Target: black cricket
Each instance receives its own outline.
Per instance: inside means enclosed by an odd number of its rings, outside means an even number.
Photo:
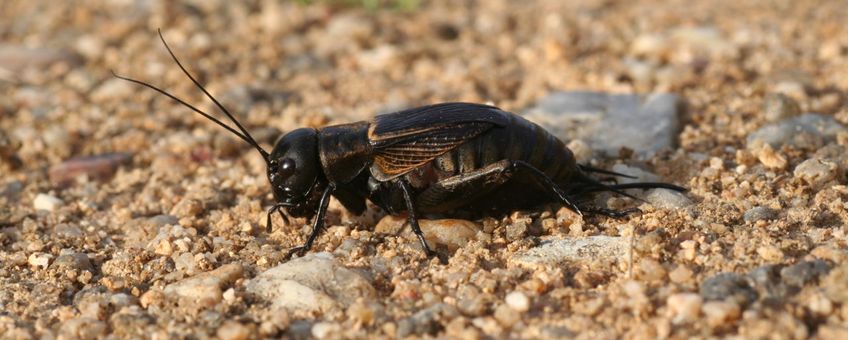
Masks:
[[[644,182],[621,184],[608,184],[592,177],[588,173],[627,177],[619,173],[577,164],[571,151],[558,139],[537,125],[521,117],[492,106],[467,103],[445,103],[425,106],[377,116],[372,120],[315,128],[299,128],[287,133],[278,139],[270,153],[264,150],[241,124],[182,65],[165,41],[160,30],[159,36],[172,58],[185,74],[237,127],[239,131],[156,86],[137,80],[115,75],[119,78],[150,88],[180,103],[219,125],[254,147],[267,163],[267,174],[276,202],[267,213],[267,230],[271,232],[271,217],[276,211],[288,223],[284,210],[289,216],[313,218],[312,230],[305,244],[292,249],[287,256],[308,251],[323,230],[325,213],[331,196],[339,200],[344,207],[355,214],[364,213],[367,199],[391,214],[406,212],[409,224],[427,255],[433,255],[418,224],[418,214],[444,213],[495,214],[557,202],[582,215],[582,211],[621,218],[638,209],[618,210],[580,206],[577,200],[592,192],[608,191],[634,198],[621,190],[659,188],[682,191],[687,189],[672,184]]]

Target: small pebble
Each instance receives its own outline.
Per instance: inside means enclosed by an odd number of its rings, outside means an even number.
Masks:
[[[62,200],[54,196],[48,195],[50,194],[39,193],[36,197],[33,202],[34,208],[37,210],[54,211],[63,204]]]
[[[375,296],[376,292],[370,281],[359,272],[346,267],[333,258],[330,253],[309,253],[303,257],[290,260],[259,274],[245,284],[246,291],[258,298],[271,302],[273,307],[295,311],[316,311],[331,312],[342,307],[347,307],[361,298],[369,299]]]
[[[780,271],[780,275],[784,283],[796,287],[803,287],[808,284],[816,282],[830,272],[830,266],[826,261],[820,260],[816,260],[812,261],[806,261],[785,267]]]
[[[655,207],[667,209],[677,209],[686,207],[692,204],[692,201],[683,193],[672,190],[664,189],[650,189],[645,197],[645,199]]]
[[[824,287],[825,293],[828,298],[833,301],[844,305],[848,303],[848,263],[842,263],[831,271],[823,280],[821,286]]]
[[[504,327],[509,328],[521,320],[521,315],[517,311],[510,307],[506,305],[501,305],[495,309],[494,315],[495,319]]]
[[[783,169],[787,166],[788,162],[784,156],[777,152],[769,145],[765,144],[757,153],[757,157],[762,164],[768,168],[775,169]]]
[[[225,291],[224,290],[223,296],[222,294],[224,300],[230,303],[231,303],[235,302],[236,298],[235,290],[232,288],[230,288]]]
[[[707,300],[724,300],[729,298],[743,305],[746,305],[754,301],[758,298],[758,293],[751,286],[746,277],[735,273],[720,273],[703,281],[700,288],[700,295]]]
[[[231,283],[243,276],[244,270],[240,264],[228,264],[211,271],[202,273],[171,284],[165,287],[164,293],[177,299],[186,304],[195,304],[202,307],[211,307],[221,302],[223,298],[223,294],[222,287]]]
[[[702,305],[702,311],[706,317],[709,324],[714,327],[720,326],[738,320],[741,314],[740,307],[736,303],[724,301],[708,301]]]
[[[615,262],[625,257],[630,245],[629,238],[599,235],[579,238],[552,238],[543,240],[538,246],[516,254],[510,260],[522,266],[533,267],[562,264],[569,262],[587,262],[606,261]]]
[[[510,293],[505,297],[505,301],[508,306],[516,311],[521,312],[525,312],[529,310],[530,306],[530,300],[523,292],[515,291]]]
[[[160,304],[164,302],[166,298],[164,294],[160,291],[154,290],[150,290],[141,295],[139,302],[143,308],[147,308],[148,306]]]
[[[20,252],[16,252],[18,253],[13,253],[11,254],[6,257],[6,261],[11,264],[17,266],[21,266],[27,264],[28,262],[27,256],[24,253]]]
[[[226,340],[243,340],[250,339],[252,333],[251,329],[235,321],[228,321],[221,325],[218,329],[216,333],[219,339]]]
[[[668,297],[667,301],[667,305],[675,323],[690,322],[695,321],[700,314],[701,307],[703,302],[703,298],[697,294],[693,293],[678,293]]]
[[[816,147],[831,142],[836,141],[837,137],[840,133],[844,133],[848,130],[831,116],[820,115],[816,114],[804,114],[799,116],[786,119],[773,123],[767,125],[749,134],[746,138],[747,146],[752,149],[766,143],[774,149],[779,148],[784,145],[791,145],[797,147]]]
[[[367,304],[363,303],[355,303],[348,308],[347,313],[357,324],[367,326],[373,324],[375,317],[375,309]]]
[[[825,316],[829,315],[833,312],[834,306],[832,302],[825,295],[820,293],[812,294],[807,303],[808,308],[813,312],[820,315]]]
[[[31,266],[35,267],[39,267],[42,269],[46,269],[49,265],[53,257],[53,256],[49,254],[39,253],[32,253],[28,258],[28,262]]]
[[[95,318],[81,316],[62,322],[60,326],[58,339],[95,339],[102,338],[106,335],[108,328],[105,323]]]
[[[111,178],[115,173],[120,165],[129,162],[132,158],[132,154],[128,153],[109,153],[105,154],[82,157],[75,157],[58,164],[51,166],[48,174],[51,182],[55,187],[66,187],[73,183],[76,178],[85,175],[92,179],[100,181],[105,181]]]
[[[779,121],[788,118],[799,115],[800,113],[800,108],[797,102],[790,97],[782,93],[770,93],[765,96],[763,111],[765,115],[766,120],[773,122]]]
[[[519,240],[523,238],[527,232],[528,228],[528,224],[523,221],[514,221],[506,226],[506,236],[507,240],[511,241],[515,241]]]
[[[638,264],[639,274],[639,278],[649,281],[664,281],[666,277],[667,272],[665,268],[658,261],[648,258],[641,259]]]
[[[673,270],[669,274],[669,278],[672,282],[680,284],[687,283],[692,280],[693,273],[687,266],[683,265],[679,265]]]
[[[779,247],[772,245],[764,245],[757,248],[756,251],[760,256],[763,259],[770,262],[777,262],[781,261],[784,257],[784,253]]]
[[[94,269],[87,255],[82,253],[75,253],[73,254],[61,255],[54,260],[50,268],[52,268],[65,270],[70,269],[80,271],[93,271]]]
[[[339,324],[330,322],[318,322],[313,325],[311,330],[311,334],[317,339],[324,339],[329,337],[333,334],[337,334],[340,333],[342,328]]]
[[[760,207],[755,207],[748,210],[743,214],[743,221],[751,223],[761,220],[772,220],[777,218],[777,211],[767,207],[758,206]]]
[[[811,158],[806,160],[797,166],[794,171],[795,177],[799,178],[808,184],[814,189],[818,189],[832,180],[836,179],[838,167],[833,161]]]

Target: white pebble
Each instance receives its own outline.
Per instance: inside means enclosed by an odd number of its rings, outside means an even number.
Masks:
[[[40,268],[45,269],[48,267],[53,256],[49,254],[39,253],[34,253],[29,256],[28,261],[29,264],[35,267],[42,267]]]
[[[232,288],[228,288],[223,294],[223,296],[224,300],[230,303],[231,303],[235,302],[236,298],[235,290]]]
[[[62,200],[56,197],[47,194],[39,193],[36,197],[33,202],[34,207],[36,210],[40,210],[53,211],[63,204]]]
[[[505,297],[505,301],[508,306],[514,310],[520,312],[525,312],[529,310],[530,304],[529,298],[522,292],[515,291],[510,293]]]

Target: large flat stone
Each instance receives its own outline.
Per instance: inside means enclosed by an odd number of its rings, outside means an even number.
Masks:
[[[679,129],[679,117],[682,107],[680,98],[673,94],[653,94],[644,96],[625,94],[611,94],[599,92],[577,91],[573,92],[553,92],[525,112],[526,118],[542,126],[565,142],[574,139],[580,139],[586,141],[592,149],[610,155],[616,155],[622,147],[630,148],[641,156],[649,156],[665,148],[674,147]]]

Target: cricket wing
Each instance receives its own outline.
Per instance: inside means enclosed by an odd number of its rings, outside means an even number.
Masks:
[[[388,180],[403,175],[491,129],[505,126],[509,119],[507,113],[493,106],[465,103],[444,103],[405,110],[399,112],[377,116],[369,129],[368,137],[375,155],[372,172],[379,180]]]

